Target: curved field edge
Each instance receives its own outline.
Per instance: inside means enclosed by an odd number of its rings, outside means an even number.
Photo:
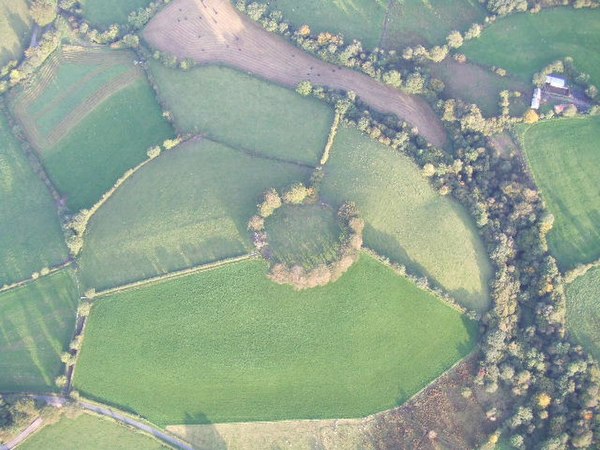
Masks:
[[[64,367],[60,356],[68,347],[75,324],[75,315],[79,296],[74,275],[71,270],[65,269],[50,275],[46,276],[24,286],[0,294],[0,352],[3,356],[0,360],[0,392],[37,392],[56,391],[55,378],[63,373]]]
[[[545,66],[558,59],[571,56],[577,69],[590,75],[592,84],[600,85],[600,10],[565,8],[545,9],[536,14],[523,13],[501,18],[485,29],[479,38],[466,42],[461,50],[470,60],[484,65],[502,67],[525,82],[530,82],[534,73],[539,71]]]
[[[598,361],[600,360],[600,268],[594,268],[568,285],[566,290],[567,298],[567,328],[590,354]]]
[[[353,91],[366,103],[380,111],[394,114],[418,128],[421,135],[435,145],[442,146],[447,143],[447,136],[441,121],[430,106],[423,98],[407,94],[383,84],[364,74],[327,63],[297,48],[279,36],[266,31],[236,10],[229,0],[174,0],[153,18],[144,30],[143,37],[151,47],[175,55],[180,58],[190,58],[199,63],[221,63],[287,87],[295,88],[299,82],[307,80],[316,85],[322,85],[346,91]]]
[[[580,264],[592,262],[600,257],[600,233],[597,228],[600,221],[600,188],[597,182],[597,168],[600,164],[600,155],[597,144],[600,139],[600,117],[585,117],[581,118],[555,120],[517,128],[519,137],[530,168],[549,210],[555,217],[553,228],[548,235],[549,246],[562,271],[571,269]]]
[[[489,306],[488,282],[492,269],[484,247],[470,216],[458,203],[435,192],[417,166],[408,157],[372,140],[355,128],[341,127],[336,137],[330,158],[324,169],[324,178],[321,185],[321,196],[335,208],[345,201],[354,201],[366,222],[364,237],[365,245],[393,261],[407,266],[409,272],[424,275],[435,284],[444,288],[464,306],[479,312],[485,311]]]
[[[246,261],[198,274],[103,298],[92,308],[74,384],[85,395],[135,412],[160,425],[292,419],[297,418],[359,417],[392,407],[405,401],[471,351],[476,341],[476,324],[370,257],[362,255],[359,261],[338,281],[327,286],[300,292],[271,282],[266,278],[267,266],[263,261]],[[360,394],[355,391],[357,385],[363,386]]]
[[[295,182],[307,182],[311,171],[306,167],[249,155],[241,151],[204,139],[196,139],[165,152],[131,176],[92,217],[88,227],[80,260],[80,274],[83,285],[102,290],[198,265],[246,254],[254,250],[246,227],[248,220],[256,211],[256,205],[261,194],[270,187],[283,187]]]
[[[31,167],[17,139],[12,135],[8,121],[2,109],[0,111],[0,231],[0,287],[31,277],[33,273],[62,263],[68,256],[55,203],[50,193]]]

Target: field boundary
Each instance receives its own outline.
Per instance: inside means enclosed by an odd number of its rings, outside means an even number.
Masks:
[[[340,112],[336,111],[335,114],[334,119],[332,123],[326,144],[320,160],[320,166],[324,166],[327,162],[329,160],[330,154],[332,148],[343,116]]]
[[[211,263],[195,266],[177,271],[175,271],[138,281],[96,292],[93,297],[94,301],[113,294],[122,292],[169,280],[180,278],[185,276],[210,270],[258,257],[256,253],[249,253],[225,259],[222,259]]]
[[[482,315],[463,306],[453,297],[444,290],[438,287],[434,288],[430,286],[430,283],[428,278],[424,276],[418,276],[407,272],[406,266],[395,263],[385,256],[381,255],[370,248],[365,246],[360,250],[363,252],[394,271],[398,275],[408,280],[414,285],[420,289],[429,293],[437,299],[453,309],[464,315],[474,315],[477,321]],[[418,282],[419,279],[423,279],[427,280],[427,283],[423,285]]]
[[[50,276],[72,265],[74,261],[69,259],[58,265],[50,267],[47,272],[43,270],[36,272],[38,276],[33,276],[27,279],[18,281],[10,284],[6,284],[0,287],[0,294],[19,288],[23,287],[45,277]]]

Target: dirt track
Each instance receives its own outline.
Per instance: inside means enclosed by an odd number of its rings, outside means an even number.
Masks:
[[[315,84],[353,91],[365,102],[380,111],[395,114],[417,128],[422,136],[434,145],[443,146],[446,142],[446,135],[441,122],[427,103],[419,97],[406,94],[376,81],[365,74],[326,63],[300,50],[279,36],[266,31],[236,10],[229,0],[175,0],[151,20],[144,32],[144,38],[154,48],[171,53],[180,58],[190,58],[200,63],[221,63],[245,71],[286,86],[295,87],[300,81],[309,80]]]

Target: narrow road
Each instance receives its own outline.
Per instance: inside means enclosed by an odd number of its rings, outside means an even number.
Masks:
[[[166,442],[175,447],[186,450],[194,450],[194,448],[180,440],[165,433],[160,430],[148,425],[131,418],[111,409],[82,401],[77,404],[83,408],[105,416],[111,417],[116,420],[146,432],[165,442]]]
[[[143,33],[144,38],[153,48],[173,54],[180,58],[190,58],[199,63],[220,63],[252,74],[265,79],[294,89],[300,81],[307,80],[314,84],[349,91],[354,91],[360,99],[378,111],[394,114],[418,129],[419,133],[434,145],[443,146],[447,141],[446,133],[441,121],[430,106],[422,97],[407,94],[397,89],[379,82],[363,73],[328,63],[296,47],[279,35],[268,32],[235,9],[230,0],[174,0],[150,21]]]
[[[190,445],[156,428],[136,420],[110,408],[82,401],[78,401],[77,406],[104,416],[110,417],[118,421],[143,431],[177,448],[185,450],[195,450]],[[10,442],[4,445],[0,445],[0,450],[10,450],[23,442],[28,437],[42,426],[43,418],[38,418],[14,439]],[[46,401],[47,405],[59,408],[71,400],[63,396],[53,395],[33,395],[29,397],[39,400]]]
[[[14,448],[21,444],[22,442],[41,427],[43,423],[43,418],[39,417],[34,421],[24,430],[16,437],[11,441],[6,444],[0,446],[0,450],[9,450]]]

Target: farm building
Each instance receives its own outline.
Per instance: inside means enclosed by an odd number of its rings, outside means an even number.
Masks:
[[[539,88],[535,88],[534,91],[531,102],[531,109],[535,109],[535,110],[539,109],[540,105],[541,97],[541,89]]]
[[[548,75],[546,78],[546,82],[545,89],[549,92],[557,94],[565,95],[569,95],[570,91],[565,79],[556,76]]]

